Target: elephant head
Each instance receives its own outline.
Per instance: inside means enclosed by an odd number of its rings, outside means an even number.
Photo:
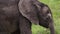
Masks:
[[[50,9],[47,5],[36,0],[20,0],[19,5],[18,3],[20,13],[29,20],[30,20],[31,23],[38,24],[46,28],[49,28],[51,33],[51,34],[55,34],[54,31],[53,21],[52,14]]]

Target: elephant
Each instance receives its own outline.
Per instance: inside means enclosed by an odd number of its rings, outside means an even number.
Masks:
[[[37,25],[43,26],[43,27],[51,29],[50,30],[50,34],[55,34],[55,31],[53,22],[53,18],[51,10],[48,6],[49,5],[43,4],[45,3],[40,2],[37,0],[20,0],[18,4],[19,9],[20,13],[32,23],[36,24]],[[23,31],[22,30],[24,29],[21,29],[22,33]]]
[[[53,23],[52,14],[48,6],[36,0],[0,0],[0,34],[32,34],[31,27],[32,23],[40,25],[46,28],[50,28],[51,34],[54,34],[54,28]],[[44,13],[48,12],[48,14],[46,14]],[[46,19],[47,17],[48,19]],[[46,8],[46,9],[45,10],[45,8]],[[48,9],[48,10],[47,11],[47,9]],[[49,17],[50,18],[48,18],[48,17]]]

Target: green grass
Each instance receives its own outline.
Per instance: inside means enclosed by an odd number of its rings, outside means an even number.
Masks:
[[[54,24],[55,28],[55,32],[56,34],[60,34],[60,0],[39,0],[39,1],[44,3],[48,5],[50,8],[53,14]],[[49,30],[47,32],[46,29],[38,25],[34,25],[33,23],[32,28],[32,34],[49,34],[50,33]]]

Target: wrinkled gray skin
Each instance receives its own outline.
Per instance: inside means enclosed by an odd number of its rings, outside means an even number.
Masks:
[[[38,24],[46,28],[49,28],[50,30],[50,34],[55,34],[54,29],[53,21],[52,14],[50,9],[47,5],[42,3],[37,0],[20,0],[18,6],[19,6],[19,10],[22,15],[28,19],[31,23]]]
[[[0,0],[0,34],[33,34],[31,32],[31,23],[28,19],[21,15],[21,14],[18,9],[18,1],[20,0]],[[23,31],[24,32],[22,32],[22,31]],[[20,33],[20,32],[21,32],[21,33]]]
[[[51,12],[47,5],[44,4],[39,2],[37,0],[20,0],[20,1],[19,0],[0,0],[0,34],[32,34],[32,32],[31,32],[31,23],[38,24],[46,28],[50,28],[51,34],[54,34],[53,20],[52,20],[52,15],[51,15]],[[18,1],[19,1],[19,4],[18,4]],[[21,1],[21,2],[20,2]],[[19,9],[18,9],[19,8]]]
[[[19,26],[18,25],[19,14],[17,6],[18,0],[0,0],[0,34],[11,34],[13,32],[17,31]]]

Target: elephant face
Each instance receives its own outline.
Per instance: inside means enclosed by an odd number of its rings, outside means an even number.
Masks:
[[[43,27],[51,29],[50,30],[50,34],[55,34],[53,21],[52,14],[50,9],[46,4],[36,1],[35,5],[36,5],[38,12],[37,10],[37,14],[39,19],[39,25],[43,26]]]
[[[39,20],[39,24],[44,27],[47,28],[49,28],[49,24],[53,22],[52,13],[49,7],[45,4],[38,1],[34,1],[34,3],[33,3],[36,8],[36,12]]]
[[[49,23],[53,22],[51,10],[48,8],[50,7],[44,6],[40,8],[42,9],[41,10],[39,14],[39,24],[47,28],[49,27]]]

